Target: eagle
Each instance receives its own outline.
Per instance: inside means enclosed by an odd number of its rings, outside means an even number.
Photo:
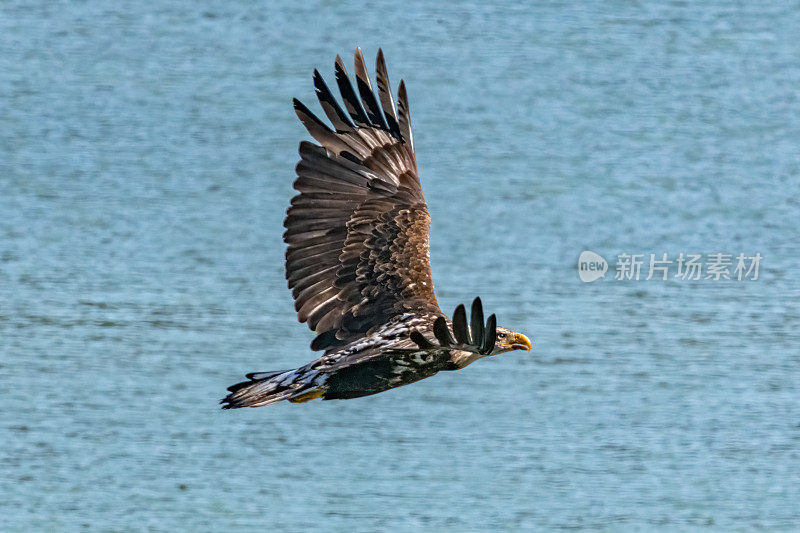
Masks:
[[[317,143],[300,141],[294,196],[285,218],[286,274],[299,320],[317,334],[310,347],[323,355],[300,368],[247,374],[247,380],[229,387],[222,408],[258,407],[281,401],[302,402],[314,399],[348,399],[371,395],[427,378],[441,371],[460,369],[481,358],[517,349],[531,350],[531,341],[524,335],[498,326],[494,313],[485,320],[480,297],[471,304],[469,323],[464,305],[458,305],[450,319],[441,311],[435,297],[430,265],[429,242],[430,216],[423,196],[413,143],[408,99],[404,81],[399,82],[396,103],[392,94],[382,51],[377,51],[375,92],[360,48],[355,51],[355,89],[339,55],[333,67],[344,110],[316,69],[313,78],[319,102],[331,125],[326,124],[297,99],[293,100],[296,115]]]

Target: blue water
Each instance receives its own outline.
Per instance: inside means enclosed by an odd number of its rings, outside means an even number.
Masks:
[[[418,2],[171,3],[6,1],[0,5],[0,465],[0,531],[27,531],[430,530],[790,530],[800,528],[800,231],[800,39],[800,6],[796,2],[520,3],[461,2],[450,7]],[[356,400],[220,412],[216,402],[245,372],[294,367],[311,359],[309,330],[296,322],[283,271],[282,218],[290,197],[297,143],[307,136],[290,108],[293,95],[314,105],[311,72],[316,67],[331,80],[335,53],[350,59],[357,44],[371,60],[382,45],[395,87],[402,76],[408,83],[419,165],[433,220],[432,271],[443,310],[479,295],[501,324],[534,337],[534,351],[509,353],[399,389]],[[588,248],[612,261],[621,253],[759,253],[764,257],[757,281],[614,281],[613,266],[604,279],[587,285],[578,280],[577,256]]]

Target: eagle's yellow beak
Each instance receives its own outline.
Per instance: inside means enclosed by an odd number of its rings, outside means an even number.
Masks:
[[[531,350],[532,346],[530,339],[526,336],[519,333],[515,333],[513,339],[512,338],[508,344],[502,344],[501,346],[512,350],[523,349],[529,351]]]

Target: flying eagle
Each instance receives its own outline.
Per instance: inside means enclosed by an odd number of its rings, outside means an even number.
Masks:
[[[300,323],[305,321],[316,334],[310,349],[324,351],[321,357],[297,369],[247,374],[248,380],[229,387],[230,394],[221,401],[224,409],[261,406],[284,400],[303,402],[313,399],[347,399],[370,395],[430,377],[440,371],[461,369],[479,358],[517,349],[532,349],[528,337],[497,326],[494,314],[485,321],[481,301],[476,297],[471,307],[469,326],[464,305],[458,305],[450,321],[439,308],[434,293],[429,260],[429,214],[422,192],[413,146],[406,89],[401,79],[395,105],[382,52],[378,51],[376,67],[377,93],[373,90],[362,53],[358,48],[355,53],[356,93],[340,57],[335,58],[335,76],[346,112],[339,104],[317,70],[313,73],[316,94],[332,129],[295,98],[294,107],[299,118],[318,144],[301,141],[294,188],[300,192],[293,198],[285,220],[286,275]]]

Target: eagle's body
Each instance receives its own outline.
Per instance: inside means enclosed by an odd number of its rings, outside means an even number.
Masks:
[[[350,82],[340,58],[336,59],[336,78],[347,113],[342,109],[316,70],[314,79],[320,104],[335,129],[329,128],[296,99],[294,108],[311,135],[322,145],[300,142],[300,157],[294,186],[300,193],[293,198],[285,221],[286,273],[299,319],[317,333],[311,347],[325,352],[320,358],[295,370],[248,374],[249,380],[230,387],[223,408],[264,405],[286,399],[297,402],[315,398],[340,399],[369,395],[429,377],[441,370],[460,369],[480,357],[518,348],[531,349],[526,337],[495,326],[493,315],[485,326],[479,299],[473,305],[470,328],[461,305],[450,323],[436,303],[430,269],[428,240],[430,219],[422,192],[414,154],[406,92],[402,80],[395,107],[381,51],[377,61],[377,97],[372,88],[361,51],[356,50],[356,78],[360,100]]]

